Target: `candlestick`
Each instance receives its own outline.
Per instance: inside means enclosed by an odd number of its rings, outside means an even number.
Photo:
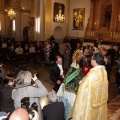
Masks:
[[[110,34],[110,38],[112,38],[112,31]]]
[[[1,20],[0,22],[0,32],[1,30]]]
[[[116,40],[118,35],[116,32]]]

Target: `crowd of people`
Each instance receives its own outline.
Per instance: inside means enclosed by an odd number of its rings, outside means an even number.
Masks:
[[[120,66],[119,68],[120,62],[120,52],[116,54],[118,55],[115,59],[116,53],[113,44],[110,44],[110,48],[108,49],[101,47],[99,48],[94,45],[92,46],[86,45],[88,46],[82,46],[81,42],[78,41],[75,48],[73,49],[69,41],[67,41],[61,45],[60,46],[60,57],[59,54],[56,58],[56,62],[51,66],[50,71],[50,75],[52,80],[54,84],[54,86],[53,90],[57,93],[59,103],[60,102],[64,102],[65,112],[64,116],[65,120],[71,119],[74,120],[89,120],[94,119],[99,120],[106,120],[107,118],[107,111],[108,89],[108,85],[110,81],[110,76],[113,66],[117,66],[116,73],[116,77],[115,75],[116,80],[115,84],[119,89],[120,87]],[[64,77],[64,72],[68,73]]]
[[[9,61],[9,62],[14,64],[15,63],[17,64],[18,59],[21,62],[19,63],[26,62],[36,62],[36,63],[42,59],[43,53],[42,43],[38,41],[35,43],[33,43],[25,41],[17,41],[17,42],[12,39],[7,39],[1,38],[0,41],[0,58],[3,63],[5,63],[5,61]]]
[[[38,41],[34,47],[33,43],[30,43],[26,41],[23,42],[22,40],[22,42],[18,41],[17,42],[12,39],[8,39],[2,38],[0,40],[0,48],[1,48],[5,49],[5,47],[7,51],[11,52],[15,52],[16,54],[31,53],[38,52],[42,52],[42,47],[41,42]]]
[[[26,43],[22,44],[19,42],[14,43],[9,40],[7,42],[2,39],[0,44],[2,49],[6,49],[8,51],[15,52],[16,54],[33,53],[37,52],[44,53],[44,57],[45,63],[50,69],[50,77],[52,82],[54,86],[52,92],[48,93],[47,89],[45,87],[37,77],[36,74],[32,75],[31,71],[26,71],[22,70],[15,76],[11,74],[6,74],[2,73],[0,84],[2,83],[0,94],[0,115],[1,119],[17,120],[17,116],[21,120],[28,120],[29,118],[32,120],[92,120],[107,120],[107,110],[108,90],[108,86],[110,79],[110,74],[114,65],[117,65],[116,80],[115,85],[120,88],[120,50],[118,54],[118,59],[115,60],[115,51],[112,44],[108,50],[103,47],[98,48],[94,45],[92,46],[86,45],[88,46],[82,46],[82,42],[78,41],[73,48],[70,41],[65,37],[63,44],[59,45],[55,40],[54,36],[50,36],[52,37],[44,42],[44,47],[39,41],[35,47],[33,44]],[[50,104],[45,106],[41,109],[39,98],[44,96],[48,96]],[[4,71],[1,63],[0,69],[1,67],[2,69],[0,70]]]

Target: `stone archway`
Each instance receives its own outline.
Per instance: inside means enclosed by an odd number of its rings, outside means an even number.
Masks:
[[[54,35],[55,39],[59,42],[62,42],[63,38],[63,29],[59,26],[57,26],[54,30]]]

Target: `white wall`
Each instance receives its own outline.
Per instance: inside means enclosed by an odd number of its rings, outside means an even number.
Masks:
[[[68,36],[80,37],[84,37],[86,25],[87,25],[89,16],[90,16],[90,0],[70,0],[70,16],[69,31],[69,35]],[[85,17],[84,30],[73,30],[73,9],[77,9],[75,8],[85,8]]]
[[[66,13],[66,8],[67,10],[66,5],[66,0],[52,0],[52,5],[51,18],[51,32],[50,30],[52,36],[55,32],[54,31],[57,27],[61,27],[63,32],[62,37],[63,38],[59,39],[60,38],[59,34],[57,37],[55,33],[55,36],[56,39],[59,43],[66,35],[66,22],[62,23],[57,23],[53,21],[54,9],[54,4],[55,2],[60,3],[65,5],[65,15]]]

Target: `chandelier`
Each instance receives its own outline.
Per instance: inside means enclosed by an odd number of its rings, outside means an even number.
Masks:
[[[8,17],[9,15],[10,19],[13,19],[16,15],[16,14],[12,8],[8,11]]]
[[[55,22],[64,22],[65,18],[64,14],[62,14],[62,10],[60,6],[59,9],[58,13],[55,17]]]
[[[65,18],[64,15],[59,16],[58,13],[55,17],[55,22],[64,22]]]

